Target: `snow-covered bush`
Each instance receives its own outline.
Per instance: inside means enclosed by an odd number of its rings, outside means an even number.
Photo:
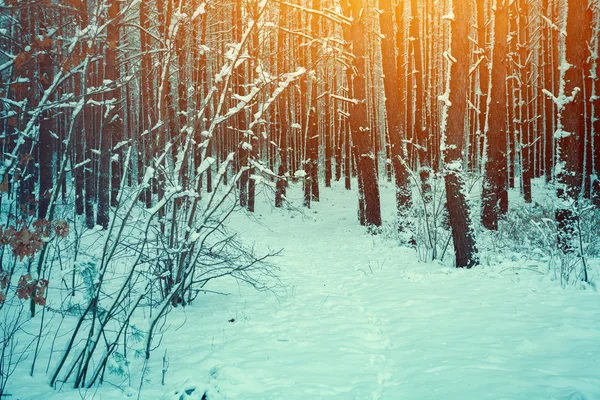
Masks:
[[[181,166],[186,157],[185,146],[175,158],[175,162],[169,162],[170,147],[166,149],[158,164],[158,174],[150,168],[139,188],[129,189],[125,186],[126,177],[124,173],[120,200],[111,217],[111,222],[107,230],[91,232],[95,238],[80,245],[80,256],[73,266],[77,284],[76,295],[65,298],[58,312],[65,313],[69,310],[78,310],[68,330],[67,342],[50,375],[50,385],[55,386],[66,381],[78,388],[89,388],[105,379],[107,372],[121,378],[129,375],[130,360],[127,354],[135,354],[144,359],[143,377],[151,352],[161,344],[159,337],[166,333],[165,319],[172,308],[191,303],[210,281],[225,277],[231,277],[247,283],[260,290],[266,290],[276,283],[275,268],[266,261],[273,253],[259,256],[251,249],[246,249],[226,227],[226,220],[239,205],[236,187],[241,170],[230,179],[230,185],[224,185],[224,178],[228,173],[233,155],[219,168],[213,191],[205,195],[201,193],[198,184],[204,172],[213,162],[208,157],[186,183]],[[165,188],[162,200],[148,210],[138,199],[153,177],[161,180]]]
[[[448,215],[446,207],[446,195],[443,177],[440,173],[435,174],[431,173],[426,180],[412,172],[413,192],[413,200],[409,223],[404,223],[412,232],[412,236],[408,242],[415,246],[420,261],[428,262],[434,260],[442,260],[450,248],[452,252],[451,241],[451,235],[448,223]],[[405,233],[400,233],[405,243],[407,238]]]
[[[500,222],[498,232],[492,234],[492,238],[489,245],[493,247],[492,251],[507,257],[517,254],[522,254],[528,258],[545,263],[548,271],[554,278],[560,280],[563,285],[583,281],[594,283],[594,277],[589,269],[588,260],[600,254],[600,210],[586,201],[582,201],[572,207],[576,218],[573,228],[573,242],[569,244],[569,250],[564,251],[559,244],[557,226],[555,214],[556,207],[555,200],[550,199],[544,202],[528,204],[519,207],[511,208]]]
[[[396,220],[391,223],[384,223],[381,229],[383,236],[400,244],[415,247],[420,261],[427,262],[434,260],[441,260],[452,251],[452,240],[446,206],[446,196],[444,179],[440,173],[429,175],[424,184],[421,178],[415,173],[411,173],[413,197],[408,220]],[[402,225],[402,229],[397,228]]]

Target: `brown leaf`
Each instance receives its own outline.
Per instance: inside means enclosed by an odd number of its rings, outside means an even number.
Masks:
[[[5,174],[3,181],[0,184],[0,193],[4,193],[8,192],[9,187],[8,178],[8,174]]]
[[[54,228],[55,234],[59,237],[64,238],[68,235],[69,231],[69,229],[68,225],[66,221],[56,221],[55,224]]]
[[[31,54],[26,52],[21,52],[23,53],[19,53],[13,60],[13,62],[14,68],[16,73],[19,74],[22,70],[29,62],[31,59]]]
[[[18,257],[21,262],[25,257],[29,256],[30,257],[35,255],[43,247],[43,243],[39,234],[32,232],[26,227],[20,231],[16,233],[10,242],[14,255]]]
[[[10,243],[13,239],[16,234],[16,229],[15,231],[14,227],[10,227],[4,231],[0,237],[0,245],[6,245]]]
[[[32,225],[34,228],[36,233],[40,234],[44,237],[49,237],[51,232],[50,229],[51,225],[49,221],[43,218],[36,220]]]
[[[15,292],[18,298],[22,300],[28,300],[31,295],[36,288],[35,282],[31,282],[31,277],[30,273],[25,275],[22,275],[19,279],[17,288]]]
[[[5,289],[8,285],[10,282],[10,278],[8,274],[4,273],[2,276],[2,278],[0,280],[0,287],[1,289]]]

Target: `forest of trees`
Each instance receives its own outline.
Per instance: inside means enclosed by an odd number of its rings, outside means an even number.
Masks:
[[[445,182],[458,266],[472,266],[474,250],[469,212],[463,191],[467,174],[483,175],[482,224],[489,229],[497,229],[498,220],[508,209],[507,189],[517,186],[527,202],[532,202],[531,179],[543,176],[566,202],[600,197],[600,183],[596,178],[600,148],[594,139],[600,130],[597,88],[598,2],[546,0],[446,1],[422,0],[398,1],[234,1],[228,2],[159,0],[155,1],[10,1],[2,6],[2,164],[0,170],[3,203],[15,199],[21,212],[52,220],[54,203],[72,201],[75,213],[84,216],[87,227],[109,226],[110,207],[118,205],[120,181],[127,168],[127,186],[143,183],[143,176],[151,171],[151,180],[139,198],[149,209],[165,198],[165,179],[177,179],[183,190],[213,191],[213,172],[234,153],[225,181],[238,174],[239,204],[254,211],[256,185],[274,181],[276,206],[283,204],[286,181],[300,179],[305,185],[305,207],[319,200],[320,187],[343,178],[350,189],[352,176],[358,176],[360,222],[371,227],[382,225],[377,179],[393,180],[396,184],[400,230],[411,201],[412,176],[417,176],[420,195],[427,201],[432,178],[441,174]],[[572,219],[567,205],[556,210],[559,221]],[[211,164],[198,176],[198,168],[205,159]],[[130,165],[125,165],[125,152],[131,147]],[[164,167],[156,163],[164,155]]]
[[[528,204],[537,201],[531,183],[536,178],[557,195],[555,214],[559,245],[565,253],[577,247],[575,234],[582,203],[600,205],[600,82],[597,74],[600,37],[600,0],[0,0],[0,148],[1,272],[8,282],[21,276],[31,298],[30,314],[42,305],[56,243],[69,231],[108,230],[101,258],[91,262],[102,277],[123,236],[138,235],[140,241],[127,244],[139,254],[123,286],[140,283],[133,270],[157,268],[138,296],[127,292],[129,308],[109,309],[80,334],[88,343],[77,357],[67,350],[50,382],[72,380],[76,388],[102,381],[103,369],[91,370],[101,335],[111,316],[122,313],[116,332],[125,331],[132,313],[155,289],[166,302],[160,305],[149,336],[168,306],[192,301],[194,285],[202,287],[209,278],[195,272],[195,266],[209,251],[216,263],[237,260],[228,272],[260,285],[247,274],[262,258],[241,250],[223,250],[234,241],[224,234],[210,242],[234,208],[255,212],[257,193],[267,193],[276,207],[285,206],[288,185],[303,185],[304,206],[310,208],[335,181],[343,181],[346,189],[358,188],[358,221],[376,235],[383,223],[379,185],[386,180],[395,185],[397,212],[395,227],[410,245],[424,239],[415,233],[414,208],[433,214],[440,181],[457,267],[472,267],[478,263],[475,225],[494,231],[509,209],[508,191],[514,187]],[[94,285],[90,303],[83,303],[81,321],[101,310],[98,305],[104,289]],[[145,228],[130,233],[130,221],[139,217]],[[469,198],[474,186],[481,190],[480,203]],[[119,336],[105,348],[110,355]],[[9,296],[4,284],[1,303]]]

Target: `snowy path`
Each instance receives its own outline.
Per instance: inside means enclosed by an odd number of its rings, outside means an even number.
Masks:
[[[270,229],[251,223],[243,216],[235,220],[236,229],[255,236],[256,241],[272,248],[285,248],[284,256],[275,261],[281,266],[283,279],[288,285],[288,296],[279,303],[268,295],[255,293],[243,288],[239,296],[215,300],[214,304],[195,303],[196,311],[188,311],[187,335],[195,331],[199,338],[187,351],[195,356],[181,356],[183,364],[194,361],[181,377],[179,360],[171,360],[171,367],[179,373],[169,379],[200,381],[203,371],[213,369],[209,394],[238,399],[600,399],[600,296],[591,290],[561,289],[557,283],[537,275],[479,269],[464,271],[442,266],[418,263],[413,252],[366,234],[354,221],[354,202],[339,203],[327,200],[315,206],[314,221],[268,211],[264,217]],[[208,327],[191,327],[196,312],[199,318],[209,319]],[[171,341],[164,342],[172,354],[180,354]],[[191,346],[183,334],[179,339],[182,347]],[[232,316],[237,322],[226,323]]]
[[[335,189],[324,193],[322,202],[307,212],[308,219],[260,203],[253,220],[239,212],[231,222],[248,244],[255,242],[258,248],[284,249],[282,256],[274,260],[281,268],[281,277],[287,292],[279,298],[232,282],[219,282],[211,289],[231,291],[231,295],[202,294],[191,306],[171,313],[160,348],[154,352],[139,399],[200,400],[205,392],[208,400],[238,399],[242,400],[395,399],[461,399],[543,399],[586,400],[600,399],[600,295],[592,290],[563,289],[549,278],[526,270],[487,267],[464,271],[437,264],[419,263],[413,250],[400,247],[380,236],[371,237],[355,222],[356,197]],[[87,398],[104,399],[135,398],[139,384],[139,360],[133,360],[131,381],[112,379],[120,388],[106,384],[96,392],[87,392]],[[42,380],[31,379],[31,386],[14,391],[14,399],[80,399],[79,391],[52,392]],[[164,387],[161,383],[163,354],[168,361]],[[394,205],[385,205],[390,213]]]

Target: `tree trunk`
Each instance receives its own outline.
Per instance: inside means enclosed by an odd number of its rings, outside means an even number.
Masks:
[[[39,195],[38,218],[46,218],[46,215],[50,201],[51,191],[53,187],[53,166],[52,164],[55,144],[51,133],[53,122],[50,111],[44,111],[40,117],[39,134]],[[38,56],[39,64],[39,78],[42,94],[49,89],[53,79],[53,70],[52,59],[50,55],[52,47],[52,42],[49,37],[45,37],[41,42],[40,49],[42,53]]]
[[[531,163],[532,137],[530,118],[529,111],[531,106],[530,103],[529,88],[532,83],[529,57],[528,22],[528,18],[529,10],[527,0],[520,0],[514,3],[518,13],[518,53],[519,59],[518,74],[519,78],[518,89],[519,93],[518,114],[518,128],[520,136],[519,146],[520,148],[520,158],[522,186],[524,199],[526,203],[532,203],[532,192],[531,183],[533,171]]]
[[[316,14],[311,14],[311,34],[314,40],[312,44],[310,52],[311,56],[311,62],[313,66],[314,74],[311,80],[311,101],[309,113],[308,130],[308,137],[307,150],[310,166],[311,201],[319,201],[320,196],[319,189],[319,121],[317,109],[318,107],[317,75],[318,67],[318,41],[315,40],[320,36],[319,27],[319,19]],[[312,0],[312,8],[319,11],[321,7],[321,0]]]
[[[594,99],[592,103],[592,113],[593,117],[592,130],[592,137],[593,141],[592,145],[593,171],[592,184],[591,182],[592,199],[595,205],[600,207],[600,124],[600,86],[599,69],[598,56],[600,49],[600,22],[596,22],[595,26],[593,43],[592,41],[594,58],[592,61],[592,69],[595,77],[592,88],[592,98]],[[600,7],[596,7],[595,13],[596,21],[600,20]]]
[[[109,195],[111,195],[115,206],[119,183],[113,181],[111,186],[111,149],[113,142],[117,143],[122,134],[122,120],[119,111],[121,105],[120,90],[117,86],[119,78],[119,68],[117,62],[117,49],[119,45],[119,23],[116,19],[120,9],[120,3],[116,0],[110,0],[108,7],[108,18],[106,51],[104,63],[104,80],[111,90],[104,95],[104,101],[112,105],[111,111],[107,113],[102,130],[100,152],[100,163],[98,197],[98,205],[97,224],[107,229],[109,221]],[[113,162],[112,175],[113,179],[118,178],[118,164]]]
[[[489,87],[489,60],[487,52],[487,30],[486,28],[487,20],[485,12],[485,1],[477,1],[477,24],[479,55],[484,58],[479,65],[479,108],[480,112],[478,116],[478,132],[475,145],[477,146],[475,150],[481,158],[485,150],[485,138],[487,134],[487,106]]]
[[[410,72],[410,77],[413,81],[411,93],[413,97],[409,105],[410,120],[413,126],[409,126],[409,130],[413,129],[418,158],[418,173],[421,185],[421,193],[424,201],[428,202],[432,199],[430,182],[430,155],[428,151],[429,146],[428,141],[428,133],[424,126],[423,114],[424,100],[423,75],[423,66],[421,45],[420,22],[417,0],[411,0],[410,4],[411,8],[410,25],[410,41],[412,52],[412,68]]]
[[[555,105],[551,98],[540,92],[539,96],[543,96],[544,106],[544,122],[543,126],[544,130],[544,171],[546,183],[550,183],[552,179],[554,166],[554,109]],[[544,61],[543,66],[543,88],[550,92],[553,92],[553,74],[552,51],[554,45],[552,39],[552,27],[544,21],[545,27],[542,37],[542,48],[543,46],[542,56]],[[549,20],[551,20],[552,14],[551,9],[550,0],[543,0],[542,9],[542,15],[546,15]]]
[[[477,262],[477,254],[471,222],[469,204],[464,196],[466,192],[462,168],[462,153],[464,149],[465,131],[465,111],[466,113],[469,70],[469,2],[458,0],[453,0],[454,18],[451,22],[452,37],[451,42],[451,53],[455,61],[451,65],[449,103],[447,111],[446,140],[444,144],[444,175],[448,210],[456,259],[456,267],[472,268]]]
[[[385,95],[386,99],[385,105],[387,125],[391,148],[391,157],[395,175],[396,195],[396,203],[399,222],[398,230],[402,231],[406,226],[411,204],[411,190],[407,165],[408,161],[404,142],[406,135],[400,111],[403,107],[398,89],[401,84],[397,66],[397,57],[392,57],[397,53],[396,44],[394,39],[393,8],[391,0],[379,0],[380,16],[380,27],[382,35],[381,50],[384,55],[382,62]],[[401,25],[400,21],[396,21],[399,30]]]
[[[350,0],[352,20],[351,33],[353,49],[355,73],[353,77],[353,96],[356,101],[351,107],[350,120],[353,142],[357,148],[357,168],[362,190],[364,199],[365,223],[369,227],[381,225],[380,197],[375,165],[376,159],[371,147],[371,133],[368,126],[366,103],[365,60],[366,53],[365,48],[365,15],[363,15],[363,0]]]
[[[141,98],[139,103],[140,117],[142,136],[139,140],[138,147],[140,150],[138,168],[139,179],[143,178],[146,168],[150,167],[153,155],[154,149],[151,130],[154,126],[154,84],[151,73],[152,65],[152,59],[149,53],[150,49],[150,37],[143,29],[140,34],[140,46],[142,54],[141,59],[141,81],[140,94]],[[146,30],[149,29],[149,25],[148,6],[146,2],[140,2],[140,26]],[[149,185],[142,193],[142,198],[147,208],[152,208],[152,191]]]
[[[557,173],[557,193],[560,203],[556,211],[556,218],[559,229],[559,247],[566,252],[571,250],[575,222],[577,217],[573,211],[576,207],[581,194],[583,179],[583,146],[585,134],[585,100],[583,91],[584,85],[584,67],[588,54],[587,42],[590,38],[585,37],[586,29],[580,21],[584,21],[587,6],[585,1],[577,0],[568,0],[567,33],[565,47],[565,60],[570,66],[564,75],[564,96],[572,96],[559,114],[559,130],[556,135],[559,136],[559,142],[558,159],[562,166]]]
[[[505,84],[507,76],[507,46],[508,24],[508,6],[505,0],[498,0],[495,13],[494,36],[495,40],[492,63],[492,73],[491,102],[489,106],[489,130],[487,138],[487,162],[485,166],[485,172],[482,196],[482,223],[487,229],[497,230],[499,217],[508,206],[507,177],[507,158],[506,151],[507,147],[506,116],[507,101]]]
[[[111,145],[110,154],[111,158],[110,165],[111,188],[110,197],[111,205],[115,208],[118,204],[118,199],[121,180],[122,154],[122,150],[112,148],[123,140],[123,134],[122,89],[120,86],[120,67],[117,61],[117,53],[120,42],[120,33],[119,26],[120,22],[116,20],[120,11],[120,2],[116,1],[109,4],[108,17],[110,21],[107,27],[107,45],[105,79],[113,83],[108,84],[115,88],[107,95],[112,97],[114,107],[109,114],[105,124],[110,135],[110,141]]]
[[[276,125],[279,131],[278,136],[279,140],[278,144],[280,163],[278,169],[278,174],[280,178],[277,179],[276,186],[275,207],[282,207],[286,194],[287,181],[284,177],[288,172],[288,136],[287,109],[288,105],[287,98],[287,93],[281,93],[278,99],[278,118],[279,124]],[[284,55],[284,51],[286,42],[284,33],[279,30],[277,40],[277,68],[279,73],[283,73],[286,69],[286,60]],[[279,12],[280,18],[280,26],[287,29],[287,12],[284,5],[280,4]]]

